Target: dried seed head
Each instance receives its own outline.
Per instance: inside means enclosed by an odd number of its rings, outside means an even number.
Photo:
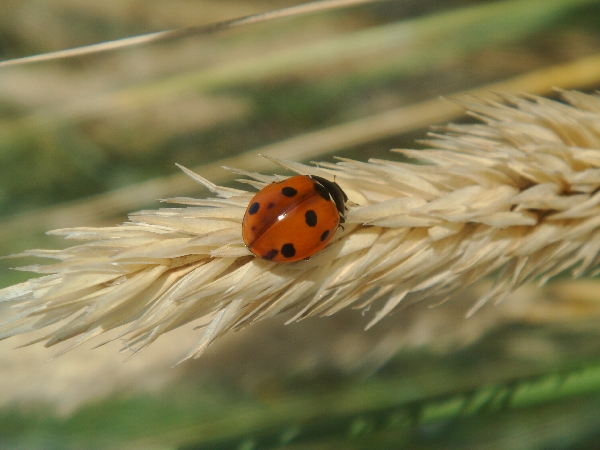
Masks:
[[[367,326],[371,326],[401,304],[424,300],[440,301],[488,274],[498,274],[493,288],[473,306],[472,312],[490,299],[499,300],[526,281],[538,276],[542,282],[568,269],[577,277],[598,265],[600,242],[600,96],[571,92],[561,92],[568,105],[537,97],[502,96],[503,103],[474,100],[460,103],[484,123],[475,125],[450,125],[427,141],[432,149],[398,151],[422,164],[377,160],[362,162],[347,160],[315,167],[277,160],[280,165],[298,173],[335,179],[350,199],[344,230],[339,229],[329,245],[310,260],[279,264],[257,259],[244,247],[241,236],[242,217],[253,192],[219,187],[184,168],[187,174],[217,194],[217,199],[176,198],[169,201],[188,206],[132,213],[129,222],[117,227],[64,229],[51,232],[82,243],[60,251],[29,251],[24,254],[60,260],[55,264],[25,268],[46,275],[0,291],[0,300],[17,302],[24,310],[0,328],[2,338],[65,322],[41,339],[49,346],[74,337],[73,347],[112,328],[124,326],[118,337],[134,352],[146,347],[163,333],[197,319],[204,328],[203,336],[187,357],[198,356],[208,344],[225,332],[286,311],[294,321],[314,314],[329,315],[349,306],[368,309],[374,301],[378,309]],[[256,189],[277,178],[237,171],[248,178],[247,182]]]

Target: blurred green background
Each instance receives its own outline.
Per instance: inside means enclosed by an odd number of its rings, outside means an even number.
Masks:
[[[297,16],[209,34],[78,57],[0,68],[0,255],[6,255],[34,247],[56,248],[67,244],[43,232],[60,227],[113,225],[124,221],[128,212],[161,206],[155,199],[181,195],[210,195],[176,170],[177,161],[217,183],[240,187],[222,165],[270,173],[282,171],[256,154],[260,153],[302,161],[334,161],[333,156],[395,159],[392,148],[418,148],[430,125],[468,120],[454,104],[437,98],[468,92],[526,92],[555,97],[552,86],[592,91],[600,86],[600,1],[437,1],[384,1]],[[396,313],[368,332],[362,331],[367,322],[357,310],[286,326],[276,319],[225,337],[197,361],[170,368],[202,334],[189,328],[173,332],[125,364],[117,344],[91,351],[88,346],[46,363],[55,352],[37,345],[13,351],[28,339],[16,338],[0,343],[0,448],[277,448],[426,448],[547,449],[600,447],[600,363],[597,282],[590,279],[576,282],[561,279],[548,288],[525,287],[497,308],[490,305],[466,321],[464,315],[485,283],[434,309],[416,307]],[[295,4],[289,1],[157,1],[3,0],[0,17],[0,60],[108,41],[159,30],[204,25]],[[31,261],[4,258],[0,262],[0,288],[27,279],[31,274],[8,269]]]

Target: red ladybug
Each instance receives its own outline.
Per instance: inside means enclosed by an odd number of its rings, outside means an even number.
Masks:
[[[340,223],[344,222],[347,197],[338,184],[318,176],[297,175],[280,182],[271,183],[259,191],[250,202],[243,219],[242,232],[244,243],[251,252],[262,259],[278,262],[290,262],[308,258],[324,248],[331,239]]]

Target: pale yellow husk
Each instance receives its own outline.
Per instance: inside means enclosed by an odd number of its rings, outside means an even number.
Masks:
[[[189,206],[132,213],[129,222],[116,227],[63,229],[51,232],[83,243],[60,251],[27,251],[28,255],[58,259],[60,263],[26,268],[46,275],[0,291],[0,300],[14,302],[21,312],[0,328],[2,338],[54,325],[43,339],[48,346],[73,338],[73,347],[113,328],[123,327],[118,337],[133,353],[143,348],[168,331],[192,321],[203,326],[202,336],[186,357],[198,356],[211,342],[225,332],[286,311],[289,321],[317,314],[328,315],[347,307],[375,308],[366,326],[371,326],[399,306],[423,300],[438,302],[487,275],[495,275],[495,286],[473,306],[472,312],[489,300],[499,300],[525,282],[539,276],[541,282],[569,269],[575,277],[592,271],[600,260],[600,96],[568,91],[561,93],[567,104],[538,97],[500,96],[499,104],[475,99],[461,103],[484,123],[448,126],[428,142],[432,149],[398,151],[421,164],[379,160],[364,162],[347,160],[315,167],[286,161],[273,161],[295,173],[320,175],[336,181],[349,196],[349,209],[344,229],[340,228],[326,249],[304,262],[274,263],[258,259],[245,248],[241,236],[241,224],[246,206],[255,192],[219,187],[184,169],[192,177],[216,193],[218,198],[204,199],[179,198],[168,201]],[[239,171],[254,189],[279,178]]]

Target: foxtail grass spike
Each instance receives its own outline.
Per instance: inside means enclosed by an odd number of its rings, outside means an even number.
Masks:
[[[352,161],[347,159],[310,166],[283,160],[273,161],[293,173],[317,175],[337,182],[349,197],[346,221],[325,249],[305,261],[278,264],[257,258],[243,245],[241,229],[245,210],[256,189],[282,178],[237,171],[249,180],[253,192],[220,187],[183,168],[192,178],[208,187],[218,197],[204,200],[179,199],[190,206],[143,211],[130,215],[128,222],[115,227],[62,229],[51,232],[78,243],[61,251],[29,251],[24,254],[58,260],[55,264],[26,267],[44,276],[0,290],[0,299],[17,305],[19,313],[0,327],[0,337],[4,338],[48,327],[44,340],[48,346],[70,339],[73,347],[119,326],[124,348],[135,353],[149,345],[162,334],[193,321],[204,328],[195,347],[181,352],[195,358],[212,342],[229,330],[238,329],[279,313],[293,321],[316,315],[330,315],[348,307],[372,309],[364,325],[372,326],[398,308],[424,300],[433,305],[486,276],[495,275],[495,284],[473,307],[470,314],[488,302],[498,301],[527,281],[538,278],[541,283],[566,270],[579,277],[598,267],[600,246],[600,96],[570,91],[562,93],[564,103],[537,97],[500,95],[498,103],[469,97],[458,102],[482,123],[446,126],[429,137],[427,150],[397,150],[420,164],[389,160]]]

